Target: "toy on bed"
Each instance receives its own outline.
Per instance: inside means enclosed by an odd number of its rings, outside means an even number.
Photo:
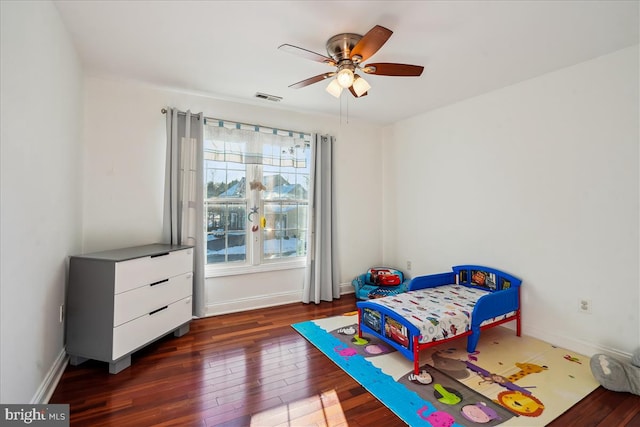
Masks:
[[[467,351],[471,353],[475,350],[482,330],[514,320],[516,321],[516,335],[520,337],[520,292],[521,280],[509,274],[489,267],[473,265],[453,266],[451,272],[415,277],[410,281],[408,292],[372,300],[357,302],[360,338],[364,332],[376,336],[395,348],[406,357],[414,362],[414,373],[419,374],[419,351],[450,340],[468,336]]]
[[[357,298],[363,300],[378,298],[394,295],[408,291],[410,279],[405,279],[402,271],[388,267],[375,267],[370,269],[366,273],[358,276],[352,282],[355,292]]]

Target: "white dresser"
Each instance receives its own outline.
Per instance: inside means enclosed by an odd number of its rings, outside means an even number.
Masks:
[[[108,362],[110,373],[115,374],[131,365],[131,353],[171,332],[180,337],[189,331],[189,323],[192,317],[193,259],[193,248],[189,246],[153,244],[70,257],[69,278],[66,301],[66,350],[73,366],[90,359]]]

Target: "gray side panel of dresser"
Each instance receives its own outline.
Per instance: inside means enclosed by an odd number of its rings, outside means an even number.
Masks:
[[[69,288],[67,292],[67,324],[66,345],[67,353],[74,356],[108,362],[112,361],[114,301],[115,262],[111,261],[72,257],[70,263]]]

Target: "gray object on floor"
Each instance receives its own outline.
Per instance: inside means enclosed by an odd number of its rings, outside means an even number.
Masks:
[[[621,392],[629,392],[640,396],[640,347],[633,353],[630,364],[623,363],[605,354],[596,354],[592,356],[590,363],[591,371],[598,382],[605,388],[609,390]]]

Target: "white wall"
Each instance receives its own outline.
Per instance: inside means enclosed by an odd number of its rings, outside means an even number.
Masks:
[[[159,111],[166,106],[173,106],[183,110],[202,111],[206,116],[296,130],[332,134],[338,139],[334,146],[335,178],[335,194],[337,210],[337,242],[335,249],[338,257],[341,282],[346,284],[373,264],[382,260],[380,224],[382,214],[379,208],[382,180],[376,169],[369,166],[381,163],[381,142],[380,127],[352,120],[341,125],[339,117],[318,116],[284,111],[267,103],[264,107],[246,105],[134,83],[90,77],[86,79],[85,128],[86,157],[84,162],[83,251],[87,252],[161,241],[165,150],[165,116]],[[302,283],[302,270],[291,270],[232,277],[211,278],[206,281],[207,309],[209,314],[226,312],[300,300]],[[336,114],[340,106],[336,100]]]
[[[444,271],[454,264],[471,262],[496,266],[523,277],[524,332],[585,352],[598,348],[625,355],[640,344],[639,318],[638,47],[631,48],[407,120],[384,129],[354,120],[341,125],[339,118],[287,112],[267,104],[263,107],[244,105],[132,83],[82,77],[82,68],[54,7],[48,2],[1,2],[1,245],[0,401],[4,403],[45,401],[64,357],[62,324],[58,322],[58,308],[63,303],[67,255],[158,241],[161,237],[165,134],[161,108],[168,105],[221,118],[336,135],[335,174],[338,212],[336,249],[341,282],[346,283],[370,266],[382,262],[402,268],[407,260],[413,261],[413,275]],[[300,270],[293,270],[288,275],[272,272],[242,277],[209,279],[206,285],[210,313],[290,300],[300,291]],[[577,313],[578,297],[593,300],[592,315]]]
[[[81,176],[82,70],[71,42],[54,6],[49,2],[23,2],[1,1],[1,10],[1,172],[1,244],[2,264],[0,270],[1,311],[0,403],[45,402],[57,380],[55,368],[63,366],[63,324],[59,322],[59,307],[64,301],[67,255],[79,252],[81,240]]]
[[[384,261],[402,266],[411,259],[414,275],[446,271],[454,264],[481,264],[503,269],[522,278],[523,332],[587,354],[600,350],[627,355],[640,345],[639,292],[639,92],[638,45],[618,52],[545,75],[386,127],[383,152],[385,177],[385,212]],[[592,299],[592,314],[578,313],[579,298]]]

